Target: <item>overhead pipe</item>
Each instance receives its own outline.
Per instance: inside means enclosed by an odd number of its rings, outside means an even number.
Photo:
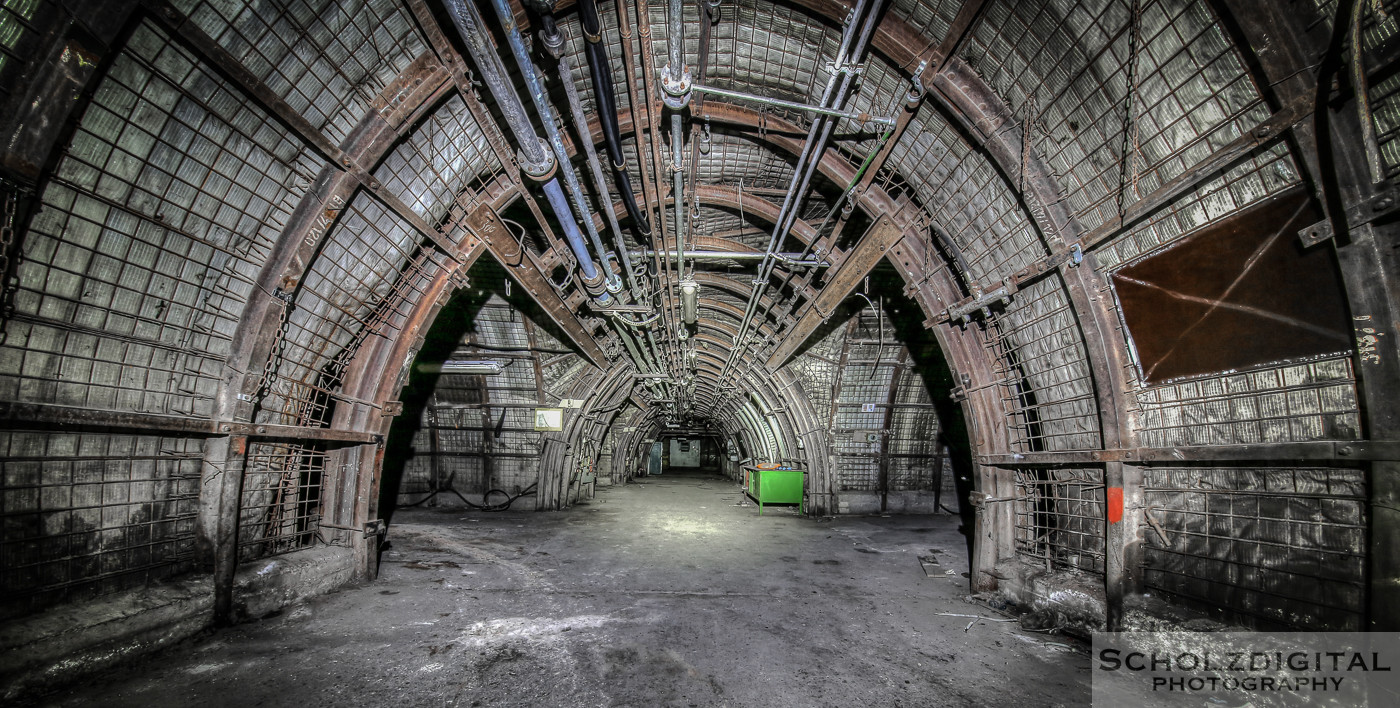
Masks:
[[[529,91],[530,96],[542,123],[578,215],[577,221],[582,222],[601,263],[606,267],[609,255],[594,226],[576,173],[563,142],[553,109],[549,102],[547,92],[530,56],[508,0],[492,0],[492,4]],[[611,294],[622,290],[621,280],[613,273],[596,273],[590,280],[586,273],[582,284],[599,305],[605,306],[611,303]]]
[[[760,266],[744,317],[741,321],[734,348],[726,362],[725,373],[731,370],[756,315],[762,292],[777,260],[772,257],[780,240],[790,230],[800,208],[808,186],[836,122],[818,114],[811,125],[796,167],[793,181],[786,194],[765,252],[767,256]],[[823,108],[842,105],[852,81],[850,67],[863,53],[878,22],[881,0],[875,0],[874,5],[867,8],[867,0],[859,0],[848,19],[848,23],[836,55],[835,68],[824,89],[819,104]],[[857,38],[856,25],[860,26]]]
[[[601,20],[595,0],[579,0],[579,16],[585,40],[585,57],[588,62],[597,111],[612,169],[625,209],[641,237],[649,238],[652,232],[649,220],[639,207],[626,168],[626,159],[622,144],[610,61],[605,44],[601,40]]]
[[[494,47],[486,33],[485,24],[474,3],[466,0],[445,0],[445,5],[456,29],[478,69],[478,73],[492,95],[520,147],[518,158],[522,169],[527,175],[541,183],[548,202],[565,233],[566,239],[576,259],[585,287],[594,284],[590,292],[600,304],[611,303],[611,297],[605,288],[597,287],[603,280],[590,255],[573,213],[557,179],[557,158],[537,135]]]
[[[848,119],[862,124],[871,123],[886,125],[894,125],[897,121],[896,116],[877,116],[862,112],[849,111],[791,101],[696,83],[691,88],[695,92],[712,94],[748,102],[788,109],[801,112],[831,117]]]
[[[673,190],[673,209],[675,226],[677,278],[683,276],[683,264],[685,221],[683,159],[683,121],[681,112],[688,106],[691,98],[692,77],[689,68],[684,65],[683,0],[669,0],[667,15],[669,61],[662,70],[661,83],[664,94],[663,103],[672,110],[671,127]]]
[[[532,2],[531,6],[541,16],[541,38],[549,53],[557,59],[559,78],[564,87],[570,111],[602,203],[606,205],[612,204],[611,195],[590,135],[587,120],[574,82],[571,61],[562,53],[563,37],[552,14],[553,3]],[[623,272],[634,301],[641,303],[646,297],[628,253],[617,218],[611,209],[603,209],[614,237]],[[644,363],[649,370],[660,371],[658,357],[659,347],[652,332],[647,330],[644,343],[639,338],[634,346],[632,342],[633,335],[625,330],[619,330],[619,334],[636,360]],[[615,320],[630,327],[640,327],[655,321],[659,314],[641,321],[634,321],[618,313],[609,312]],[[624,171],[622,186],[624,202],[636,206]],[[642,223],[650,233],[644,217]],[[590,30],[585,27],[586,38]]]
[[[762,260],[771,255],[761,251],[726,251],[704,250],[687,250],[682,254],[685,258],[693,260],[728,260],[743,261]],[[773,253],[771,256],[781,262],[794,267],[815,267],[822,268],[829,267],[831,263],[820,260],[803,260],[803,255],[798,253]],[[675,250],[654,251],[650,250],[643,250],[630,254],[640,257],[651,257],[655,254],[668,259],[675,256]]]

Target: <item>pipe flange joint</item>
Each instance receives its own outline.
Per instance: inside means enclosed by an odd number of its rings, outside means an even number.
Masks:
[[[550,56],[557,59],[561,56],[561,52],[564,42],[563,34],[557,29],[551,34],[542,29],[539,33],[542,42]]]
[[[579,279],[585,291],[592,297],[597,298],[607,293],[606,280],[604,273],[600,270],[595,272],[594,276],[591,278],[584,276],[580,271]]]
[[[557,161],[549,144],[544,139],[539,140],[543,157],[542,161],[532,161],[523,150],[517,152],[517,160],[522,171],[533,180],[540,182],[546,182],[554,176],[557,166]]]
[[[622,279],[617,273],[610,273],[605,280],[605,289],[610,293],[615,294],[619,293],[623,290],[624,286]]]
[[[691,92],[693,83],[691,71],[688,67],[684,67],[677,73],[669,63],[662,68],[660,80],[664,94],[662,98],[664,105],[673,110],[681,110],[688,106],[691,99]]]

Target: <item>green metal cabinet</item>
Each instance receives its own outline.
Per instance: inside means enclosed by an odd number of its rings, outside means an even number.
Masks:
[[[754,468],[747,468],[748,478],[746,493],[758,503],[761,516],[764,504],[797,504],[802,511],[805,472],[801,470],[762,470]]]

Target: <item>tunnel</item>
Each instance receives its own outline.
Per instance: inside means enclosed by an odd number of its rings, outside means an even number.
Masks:
[[[1392,0],[6,0],[0,7],[0,696],[13,705],[617,705],[621,706],[1106,705],[1101,644],[1127,636],[1340,637],[1366,643],[1400,630],[1400,290],[1400,32]]]

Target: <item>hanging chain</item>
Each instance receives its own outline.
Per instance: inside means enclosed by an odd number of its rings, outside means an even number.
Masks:
[[[282,361],[287,332],[289,327],[289,318],[292,307],[292,295],[279,289],[273,292],[273,297],[279,301],[280,305],[278,324],[268,359],[264,367],[256,396],[256,405],[260,407],[263,400],[270,392],[272,387],[278,379],[278,371]]]
[[[1128,63],[1127,67],[1124,118],[1124,132],[1122,164],[1119,183],[1119,217],[1126,212],[1129,199],[1129,186],[1133,196],[1137,196],[1139,175],[1136,163],[1136,157],[1140,147],[1139,128],[1135,115],[1138,90],[1138,58],[1141,48],[1141,0],[1133,0]]]

